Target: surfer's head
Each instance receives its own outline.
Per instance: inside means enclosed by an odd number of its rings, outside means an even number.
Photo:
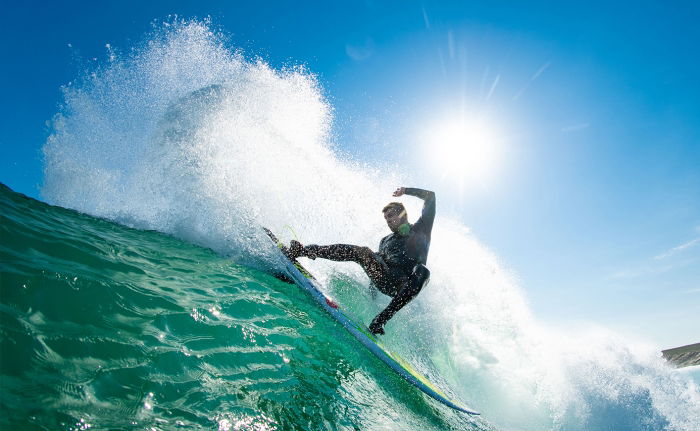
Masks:
[[[394,232],[399,232],[400,226],[409,224],[408,223],[407,213],[403,204],[399,202],[391,202],[384,207],[382,211],[385,219],[389,228]]]

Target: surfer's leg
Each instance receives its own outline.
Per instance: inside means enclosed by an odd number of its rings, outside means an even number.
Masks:
[[[411,275],[386,308],[374,318],[369,327],[370,331],[374,334],[384,334],[383,325],[390,319],[402,308],[418,295],[418,294],[429,279],[431,273],[424,265],[420,264],[414,267]]]
[[[303,246],[296,241],[291,241],[290,248],[295,257],[307,257],[312,259],[321,258],[336,261],[350,261],[358,263],[363,269],[373,283],[379,285],[379,281],[386,277],[388,269],[386,265],[381,258],[368,247],[359,246],[347,244],[337,244],[321,246],[319,245],[313,245]]]
[[[373,281],[384,275],[385,272],[384,263],[377,259],[375,254],[369,247],[365,247],[346,244],[336,244],[325,246],[311,245],[304,247],[310,258],[320,257],[326,259],[337,261],[350,261],[358,263]]]

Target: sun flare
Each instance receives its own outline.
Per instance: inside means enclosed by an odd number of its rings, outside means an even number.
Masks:
[[[444,179],[452,181],[458,181],[461,186],[477,183],[483,183],[493,175],[498,161],[499,151],[499,140],[492,127],[482,120],[478,121],[453,120],[439,124],[428,132],[426,139],[427,145],[427,155],[433,169]]]

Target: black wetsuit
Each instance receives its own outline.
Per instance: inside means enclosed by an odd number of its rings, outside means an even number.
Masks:
[[[337,244],[325,246],[307,245],[298,256],[304,256],[314,259],[318,257],[338,261],[354,261],[361,265],[374,285],[383,293],[393,298],[389,305],[374,319],[370,327],[373,333],[383,333],[383,325],[399,310],[414,298],[420,291],[429,278],[430,273],[425,266],[430,244],[432,228],[435,216],[436,204],[435,196],[433,192],[415,188],[404,188],[404,194],[421,198],[424,202],[422,214],[418,221],[412,225],[406,234],[395,232],[386,236],[380,241],[379,250],[375,253],[370,248],[346,244]]]
[[[384,293],[393,297],[402,283],[410,276],[415,266],[419,264],[426,265],[431,238],[431,233],[435,216],[436,206],[435,196],[433,192],[415,188],[406,188],[404,194],[418,197],[424,200],[424,204],[421,217],[415,224],[411,225],[408,234],[404,235],[398,232],[394,232],[384,237],[380,242],[379,249],[377,255],[386,265],[386,273],[382,280],[377,280],[376,286]]]

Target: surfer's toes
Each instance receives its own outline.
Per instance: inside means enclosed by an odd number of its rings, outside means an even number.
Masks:
[[[369,326],[369,328],[370,332],[374,335],[384,335],[385,333],[384,328],[383,330],[383,325],[376,321],[376,319],[372,321],[372,322]]]

